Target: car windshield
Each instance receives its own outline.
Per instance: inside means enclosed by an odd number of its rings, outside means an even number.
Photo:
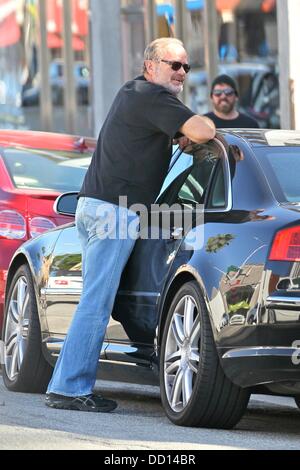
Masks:
[[[12,180],[16,188],[21,189],[39,189],[64,192],[71,191],[79,191],[91,159],[91,155],[83,155],[76,152],[67,152],[20,149],[5,149],[3,158]]]
[[[300,186],[299,182],[300,166],[300,147],[283,147],[273,147],[255,149],[255,152],[258,157],[259,161],[263,168],[264,172],[267,177],[276,198],[280,202],[300,202]]]

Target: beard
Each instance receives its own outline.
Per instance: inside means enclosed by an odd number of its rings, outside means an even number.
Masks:
[[[215,109],[219,112],[225,114],[229,114],[233,111],[235,104],[234,102],[232,103],[226,100],[222,100],[220,103],[216,104],[215,105]]]
[[[180,94],[183,90],[184,85],[182,80],[181,82],[179,76],[174,75],[167,81],[162,77],[160,75],[159,70],[158,68],[155,79],[155,83],[156,83],[162,86],[172,93],[172,94],[176,96]],[[179,80],[178,84],[173,83],[172,80]]]
[[[183,91],[183,83],[179,85],[174,85],[171,83],[166,83],[168,84],[163,84],[164,87],[173,94],[177,96],[178,95]]]

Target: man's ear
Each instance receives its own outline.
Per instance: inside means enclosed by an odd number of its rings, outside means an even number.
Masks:
[[[154,69],[154,64],[152,60],[145,60],[145,66],[147,73],[152,74]]]

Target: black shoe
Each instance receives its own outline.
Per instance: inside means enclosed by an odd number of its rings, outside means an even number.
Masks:
[[[117,407],[117,403],[115,401],[103,398],[102,396],[92,394],[84,396],[70,397],[51,393],[46,396],[45,404],[51,408],[69,410],[73,410],[89,412],[108,412],[113,411]]]

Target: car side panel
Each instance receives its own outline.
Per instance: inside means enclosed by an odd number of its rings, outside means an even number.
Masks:
[[[81,294],[82,287],[81,258],[81,248],[75,227],[72,225],[62,231],[57,241],[47,268],[47,274],[44,280],[41,295],[43,299],[45,312],[50,336],[55,336],[62,337],[66,334]]]
[[[252,326],[257,324],[257,308],[264,276],[264,268],[269,248],[270,236],[267,232],[272,233],[272,223],[263,220],[254,222],[245,220],[245,214],[239,215],[232,224],[228,223],[228,216],[223,224],[220,220],[213,220],[214,216],[205,224],[203,248],[191,252],[188,264],[190,271],[198,274],[199,284],[207,301],[217,347],[222,347],[230,343],[238,346],[245,341],[245,326],[249,325],[248,335],[255,334]],[[185,246],[183,244],[180,250],[184,250]]]
[[[40,320],[42,335],[43,337],[48,335],[48,329],[43,300],[41,294],[48,276],[48,268],[52,255],[55,244],[61,233],[61,229],[57,229],[45,233],[41,236],[24,243],[16,252],[11,261],[9,268],[6,286],[5,296],[7,296],[8,290],[13,277],[19,266],[25,263],[29,265],[32,274]]]

